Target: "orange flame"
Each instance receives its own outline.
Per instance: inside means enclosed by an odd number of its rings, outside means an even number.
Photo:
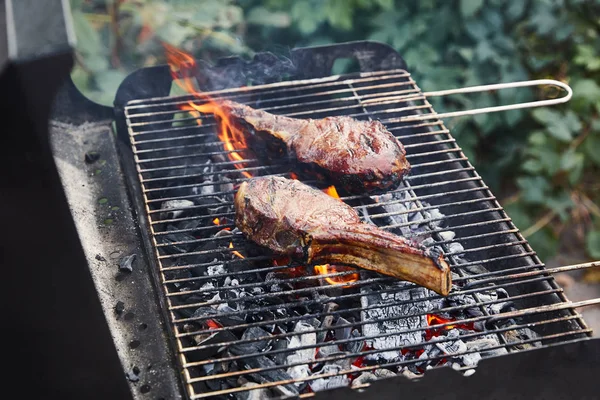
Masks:
[[[317,274],[321,275],[325,275],[348,271],[355,271],[355,269],[349,267],[334,265],[326,264],[324,265],[315,265],[314,270]],[[353,273],[351,274],[343,275],[339,276],[323,277],[324,280],[331,285],[338,285],[342,284],[346,285],[359,280],[359,273]]]
[[[431,314],[427,314],[426,317],[428,325],[433,327],[431,329],[427,329],[425,333],[426,340],[430,340],[432,337],[436,337],[441,335],[444,330],[451,330],[455,328],[458,328],[466,330],[476,330],[473,322],[452,324],[447,325],[439,327],[435,327],[436,325],[447,324],[445,323],[455,322],[455,320],[451,319],[444,318],[437,315]]]
[[[323,189],[323,193],[324,192],[330,196],[337,199],[340,199],[340,197],[336,190],[335,186],[332,185],[325,189]]]
[[[213,224],[218,225],[220,225],[220,219],[218,218],[214,218],[213,220]]]
[[[242,255],[242,254],[235,250],[233,250],[232,253],[236,256],[242,259],[246,258]],[[230,242],[229,247],[229,249],[233,249],[233,245],[232,242]]]
[[[177,85],[187,92],[204,101],[204,104],[197,104],[191,101],[179,107],[183,110],[191,112],[193,116],[199,118],[201,114],[212,114],[217,122],[218,128],[218,137],[223,142],[224,148],[228,153],[229,159],[234,162],[243,161],[244,157],[238,152],[247,148],[243,134],[236,129],[229,116],[218,103],[205,94],[198,91],[194,85],[197,68],[196,61],[191,55],[180,50],[173,46],[163,42],[162,44],[165,49],[167,61],[170,67],[172,76]],[[246,168],[243,163],[234,163],[235,168],[240,169]],[[240,171],[245,177],[251,178],[252,174],[247,171]],[[198,124],[201,125],[202,121],[198,119]]]

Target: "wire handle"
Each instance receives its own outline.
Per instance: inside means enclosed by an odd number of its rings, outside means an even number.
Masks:
[[[537,80],[519,81],[516,82],[484,85],[437,91],[425,92],[423,94],[426,98],[435,97],[441,97],[455,94],[480,92],[513,88],[534,86],[549,85],[564,89],[568,93],[564,96],[556,99],[541,100],[530,102],[520,103],[509,105],[488,107],[452,112],[409,116],[400,118],[401,121],[410,121],[430,119],[433,117],[438,118],[445,118],[496,112],[553,105],[565,103],[570,100],[573,94],[571,87],[564,83],[556,80],[546,79],[541,79]]]

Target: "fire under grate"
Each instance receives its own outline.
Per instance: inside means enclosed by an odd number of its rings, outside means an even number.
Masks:
[[[209,115],[194,115],[183,111],[193,95],[130,101],[124,109],[144,202],[151,247],[189,398],[211,397],[249,399],[311,395],[322,390],[342,386],[363,387],[373,380],[399,375],[415,378],[430,368],[447,365],[470,375],[480,359],[586,337],[591,333],[536,255],[479,176],[408,72],[401,69],[278,83],[207,93],[218,98],[227,98],[277,114],[305,118],[345,115],[361,119],[379,119],[404,145],[413,171],[399,188],[377,196],[340,196],[368,222],[444,251],[453,271],[453,290],[446,298],[416,285],[369,272],[333,266],[293,265],[246,240],[233,224],[233,197],[240,183],[252,176],[276,175],[299,179],[290,162],[262,164],[239,149],[227,148],[217,134],[214,119]],[[327,184],[302,179],[307,183],[329,191]]]

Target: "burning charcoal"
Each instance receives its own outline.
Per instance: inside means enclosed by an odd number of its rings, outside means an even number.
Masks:
[[[400,375],[410,379],[418,378],[421,376],[411,371],[407,368],[405,367],[400,373]]]
[[[420,300],[426,297],[432,296],[434,292],[407,282],[397,282],[388,287],[392,289],[401,288],[405,290],[390,292],[376,292],[370,287],[361,287],[361,304],[364,309],[361,313],[362,320],[366,322],[376,319],[387,319],[386,321],[368,324],[363,325],[363,332],[365,336],[370,337],[387,333],[395,333],[410,329],[424,328],[428,326],[425,313],[437,308],[434,302]],[[422,343],[424,331],[415,331],[366,340],[367,344],[374,349],[381,350]],[[383,359],[391,361],[400,358],[400,350],[391,350],[368,355],[367,358],[372,360]],[[405,318],[405,316],[417,313],[423,313],[423,315]],[[365,308],[377,306],[377,308],[367,309]],[[396,304],[399,302],[407,302],[403,304]]]
[[[323,315],[321,323],[320,322],[319,328],[329,328],[333,325],[334,317],[333,315]],[[335,311],[339,308],[338,304],[331,302],[324,305],[323,310],[323,314],[328,314]],[[322,330],[317,333],[317,342],[324,342],[328,332],[327,330]]]
[[[225,390],[231,387],[225,379],[210,379],[205,381],[207,386],[212,390],[215,391],[221,390]],[[215,362],[217,363],[211,364],[212,368],[207,374],[208,376],[217,375],[229,372],[229,364],[225,362]]]
[[[350,338],[352,327],[350,326],[343,326],[345,327],[336,328],[334,332],[335,332],[335,335],[336,339],[340,340],[344,340]],[[351,322],[342,317],[339,317],[333,326],[347,325]]]
[[[167,246],[158,247],[161,253],[172,254],[181,254],[186,253],[191,251],[195,244],[193,243],[180,243],[185,242],[193,241],[197,238],[188,234],[180,232],[173,232],[180,229],[174,225],[169,224],[165,230],[172,232],[164,235],[160,235],[156,237],[159,243],[169,245]]]
[[[522,329],[512,330],[503,333],[508,343],[514,343],[534,339],[539,338],[538,334],[532,330],[528,328],[520,328]],[[530,349],[541,346],[543,344],[539,341],[528,343],[518,343],[512,346],[513,347],[519,350],[523,350]]]
[[[191,207],[195,205],[193,201],[182,199],[184,200],[170,200],[164,201],[161,205],[161,210],[168,210],[175,209],[171,211],[166,211],[160,214],[160,220],[173,219],[182,216],[186,210],[180,210],[180,208],[184,208]]]
[[[309,332],[314,330],[313,326],[303,321],[298,321],[294,328],[294,332],[298,334],[291,337],[288,344],[288,350],[306,346],[312,346],[314,347],[297,350],[288,355],[286,360],[287,364],[300,363],[307,363],[314,361],[316,342],[317,344],[317,336],[315,332]],[[310,370],[307,364],[303,364],[288,368],[287,373],[295,379],[300,379],[308,377],[310,374]]]
[[[221,275],[227,273],[227,271],[224,266],[223,264],[217,264],[215,265],[211,265],[206,267],[206,275],[208,276],[217,275]]]
[[[250,357],[239,360],[240,363],[243,364],[245,369],[262,369],[260,371],[249,375],[260,383],[269,383],[289,380],[293,379],[290,375],[280,369],[265,370],[263,369],[275,367],[277,365],[268,358],[264,356],[259,356],[257,357]],[[299,394],[298,388],[291,384],[287,384],[285,385],[279,385],[273,388],[273,390],[284,396],[294,396]]]
[[[350,380],[346,374],[333,376],[321,378],[310,381],[309,384],[311,388],[314,392],[340,387],[349,386]],[[342,368],[337,365],[333,364],[327,364],[322,368],[321,374],[336,374],[342,371]]]
[[[284,338],[285,339],[278,339],[273,342],[272,346],[272,350],[275,351],[283,350],[287,349],[288,345],[288,341]],[[287,357],[287,353],[285,352],[281,352],[273,355],[273,358],[276,363],[281,365],[285,363]]]
[[[219,304],[216,309],[208,306],[197,308],[191,316],[193,318],[203,318],[197,323],[206,324],[208,323],[205,321],[214,320],[218,325],[223,326],[233,326],[241,324],[245,321],[238,315],[223,315],[235,311],[227,306],[226,304]],[[214,317],[212,318],[206,318],[208,317]]]
[[[346,349],[351,353],[357,353],[361,352],[365,344],[365,340],[354,340],[354,341],[346,343]],[[363,335],[357,329],[353,329],[350,334],[351,338],[355,338],[360,337]]]
[[[352,386],[358,386],[375,381],[378,379],[373,373],[369,372],[364,372],[352,381]]]
[[[440,238],[444,241],[449,241],[454,239],[455,235],[456,235],[454,231],[441,231],[443,232],[439,232],[439,234]]]
[[[133,270],[133,263],[137,256],[134,252],[134,254],[129,255],[122,258],[119,262],[119,270],[125,272],[132,272]]]
[[[462,355],[461,358],[464,365],[468,367],[475,367],[482,358],[480,353],[478,352],[473,352],[475,353],[470,353]]]
[[[393,372],[385,368],[379,368],[374,371],[374,375],[379,379],[383,379],[392,377],[396,377],[397,375]]]
[[[251,390],[240,392],[234,393],[235,399],[238,400],[260,400],[267,399],[272,397],[268,389],[264,388],[257,388],[261,385],[253,382],[248,382],[240,386],[243,388],[249,389]]]
[[[462,353],[467,351],[467,346],[464,341],[458,338],[460,334],[459,329],[453,329],[447,332],[446,339],[456,338],[456,340],[449,340],[439,343],[434,344],[443,354],[451,356],[458,353]],[[466,357],[466,361],[472,362],[473,360],[470,354]],[[479,359],[482,357],[477,353],[476,353]],[[465,359],[463,357],[463,361],[465,361]]]
[[[345,353],[339,349],[338,345],[323,345],[318,348],[317,355],[318,358],[323,358],[341,354]]]
[[[246,330],[242,336],[241,340],[256,340],[252,342],[236,344],[230,347],[229,350],[232,354],[236,355],[240,355],[256,353],[263,351],[271,344],[271,339],[263,340],[257,340],[257,339],[271,336],[268,332],[264,330],[259,327],[251,327]]]
[[[500,345],[498,337],[494,334],[489,334],[466,342],[467,348],[470,351],[478,351],[482,356],[489,357],[505,354],[509,352],[503,347],[497,348],[490,350],[486,350],[486,349]]]

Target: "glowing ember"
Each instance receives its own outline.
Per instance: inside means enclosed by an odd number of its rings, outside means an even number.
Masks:
[[[243,259],[245,258],[242,254],[235,250],[231,252],[233,253],[233,254],[238,257]],[[233,245],[231,241],[228,248],[233,249]]]
[[[441,335],[443,331],[451,330],[456,328],[475,331],[476,330],[472,322],[464,324],[466,323],[451,324],[426,330],[425,335],[426,340],[431,340],[431,338],[436,337]],[[429,326],[433,326],[450,323],[456,320],[444,318],[433,314],[426,314],[427,322]]]
[[[290,173],[290,178],[294,180],[298,180],[299,179],[297,174],[293,172]]]
[[[213,224],[218,225],[220,225],[220,219],[218,218],[214,218],[213,220]]]
[[[326,264],[324,265],[315,265],[314,270],[317,274],[322,275],[334,274],[334,273],[350,271],[357,271],[353,268],[343,266]],[[328,277],[328,276],[323,278],[326,282],[332,285],[348,284],[359,280],[359,273],[353,273],[345,275]]]
[[[196,62],[192,56],[168,44],[163,42],[166,53],[167,61],[170,67],[172,76],[175,82],[185,91],[204,101],[203,104],[197,104],[192,101],[180,106],[181,109],[192,113],[193,116],[197,117],[201,114],[213,114],[218,126],[218,137],[223,142],[224,148],[228,153],[229,159],[234,162],[243,161],[244,157],[240,154],[240,150],[244,150],[247,148],[243,134],[236,129],[228,115],[215,100],[197,90],[194,83],[197,66]],[[236,169],[244,169],[245,165],[241,163],[234,163]],[[251,178],[252,174],[247,171],[240,171],[245,177]],[[198,120],[200,126],[202,122]]]
[[[208,329],[216,329],[221,328],[221,325],[217,322],[211,319],[207,319],[209,320],[206,320],[206,324],[208,327]]]

